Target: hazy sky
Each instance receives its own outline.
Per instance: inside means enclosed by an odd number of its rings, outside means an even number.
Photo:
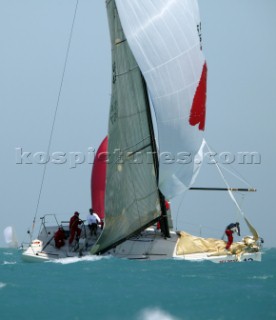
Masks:
[[[261,157],[261,164],[240,164],[236,160],[233,166],[250,184],[258,189],[257,193],[247,195],[241,204],[245,213],[264,239],[267,247],[276,246],[274,200],[275,168],[274,161],[276,157],[275,142],[276,61],[275,57],[276,47],[276,2],[272,0],[200,0],[203,40],[203,48],[208,64],[208,79],[206,141],[219,153],[226,152],[236,157],[241,152],[257,152]],[[39,152],[46,152],[59,91],[76,0],[0,0],[0,97],[1,115],[0,119],[1,153],[0,171],[1,199],[1,212],[0,232],[8,225],[14,225],[20,242],[28,240],[26,232],[31,226],[36,209],[44,165],[38,164]],[[108,28],[104,0],[80,0],[54,129],[50,153],[61,152],[66,154],[66,164],[48,163],[37,218],[46,213],[55,213],[69,216],[77,209],[85,219],[91,205],[90,198],[91,150],[96,149],[107,133],[107,126],[111,87],[111,60]],[[236,218],[236,209],[226,193],[190,192],[182,199],[176,199],[172,207],[178,229],[190,229],[195,232],[201,229],[204,236],[221,236],[224,226]],[[196,186],[223,186],[213,165],[207,164],[201,172]],[[73,157],[76,152],[81,152],[83,162],[74,168]],[[31,152],[30,156],[20,158],[21,152]],[[233,186],[241,186],[240,182],[235,180]],[[0,246],[6,245],[1,235]]]

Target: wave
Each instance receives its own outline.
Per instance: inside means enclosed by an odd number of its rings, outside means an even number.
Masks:
[[[258,276],[254,276],[249,278],[250,279],[252,279],[257,280],[255,279],[259,280],[263,280],[272,279],[274,278],[274,275],[262,275]]]
[[[108,256],[98,256],[88,255],[90,256],[85,256],[80,258],[78,257],[70,257],[64,258],[48,261],[45,262],[48,263],[54,263],[65,264],[69,264],[81,262],[86,261],[94,261],[92,262],[99,261],[105,259],[110,259],[110,257]]]
[[[159,308],[149,308],[142,310],[137,319],[138,320],[179,320],[179,318],[177,318],[171,315],[163,310]]]
[[[3,264],[4,265],[16,264],[18,262],[12,261],[4,261]]]
[[[0,289],[4,288],[6,285],[5,283],[0,282]]]

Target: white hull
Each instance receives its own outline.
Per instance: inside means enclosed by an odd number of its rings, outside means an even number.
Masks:
[[[44,219],[43,217],[41,229],[37,239],[31,241],[27,248],[23,248],[22,257],[23,261],[30,262],[42,262],[52,260],[85,256],[90,254],[91,247],[93,246],[97,238],[95,235],[91,236],[88,228],[83,225],[81,235],[78,243],[74,242],[70,246],[68,241],[69,237],[69,225],[63,226],[63,227],[67,237],[65,241],[65,245],[60,248],[59,249],[55,247],[54,235],[57,230],[59,225],[53,226],[54,225],[47,226],[45,217]],[[100,233],[100,230],[97,231]]]
[[[55,252],[50,252],[46,250],[44,251],[34,252],[33,248],[30,247],[22,253],[22,257],[23,261],[28,262],[42,262],[54,260],[67,258],[80,257],[79,252],[70,252],[69,249],[63,248],[65,249],[55,249]],[[88,252],[84,252],[82,256],[88,255],[90,253]]]
[[[216,263],[220,263],[239,262],[243,262],[256,261],[260,262],[261,261],[262,253],[260,252],[256,252],[252,253],[245,253],[241,255],[242,256],[232,254],[216,256],[213,256],[209,254],[204,253],[200,253],[185,255],[178,257],[174,257],[177,259],[187,260],[192,261],[210,261]]]
[[[153,229],[149,228],[141,236],[128,240],[110,251],[106,253],[119,258],[146,260],[174,259],[178,260],[201,261],[210,261],[216,263],[238,262],[255,261],[261,261],[262,251],[239,254],[236,255],[228,253],[217,255],[216,252],[198,253],[179,255],[176,254],[176,249],[178,238],[177,234],[172,231],[170,232],[171,238],[164,239],[161,234]]]
[[[217,263],[253,261],[261,261],[261,251],[253,252],[236,255],[228,253],[226,250],[224,254],[217,255],[215,252],[208,252],[177,255],[176,250],[179,237],[175,231],[170,232],[170,238],[164,238],[159,230],[152,228],[148,228],[136,237],[130,239],[105,253],[104,256],[109,255],[119,258],[143,260],[150,260],[171,259],[195,261],[203,261],[205,260]],[[42,229],[37,239],[33,240],[26,250],[23,250],[22,259],[27,262],[40,262],[59,259],[88,256],[92,247],[96,240],[96,236],[90,236],[88,230],[85,230],[86,237],[81,236],[78,244],[73,243],[74,247],[69,246],[67,239],[65,245],[58,250],[55,246],[53,236],[57,229],[57,227],[50,226]]]
[[[59,249],[55,248],[54,244],[49,244],[46,248],[42,250],[42,247],[39,248],[31,244],[29,246],[27,249],[23,250],[22,257],[23,261],[28,262],[41,262],[53,260],[69,258],[78,257],[80,258],[84,256],[90,255],[90,250],[80,250],[72,248],[68,245],[67,240],[65,246]],[[33,241],[38,241],[38,239],[37,239]]]

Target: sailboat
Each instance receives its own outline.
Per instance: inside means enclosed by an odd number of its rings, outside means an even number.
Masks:
[[[170,200],[190,190],[197,177],[203,157],[205,145],[203,134],[205,128],[207,65],[202,49],[201,25],[197,0],[107,0],[106,4],[110,29],[112,56],[112,92],[109,118],[108,137],[105,143],[107,148],[104,193],[100,197],[104,211],[104,227],[98,238],[88,246],[82,247],[81,254],[110,255],[121,258],[148,260],[166,259],[170,258],[188,260],[208,260],[216,263],[261,260],[261,245],[258,233],[245,217],[251,235],[236,243],[226,250],[226,242],[219,239],[201,238],[180,230],[174,230],[169,204]],[[47,251],[51,246],[51,242],[46,246],[40,243],[40,249],[35,251],[35,258],[43,257],[49,258]],[[26,255],[33,257],[34,248],[31,244]],[[55,258],[67,256],[56,248]],[[233,198],[233,189],[225,188]]]
[[[4,236],[5,243],[7,244],[9,248],[18,248],[18,243],[15,231],[13,227],[11,226],[7,226],[4,230],[3,232]]]

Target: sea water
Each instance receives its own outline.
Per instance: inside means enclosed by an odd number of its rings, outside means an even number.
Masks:
[[[152,261],[138,261],[99,257],[77,258],[70,258],[56,262],[27,263],[21,261],[21,252],[13,249],[0,249],[0,320],[13,319],[68,319],[121,319],[134,320],[213,319],[259,319],[276,319],[276,249],[270,249],[265,251],[262,262],[254,262],[215,264],[211,262],[195,262],[168,260]]]

